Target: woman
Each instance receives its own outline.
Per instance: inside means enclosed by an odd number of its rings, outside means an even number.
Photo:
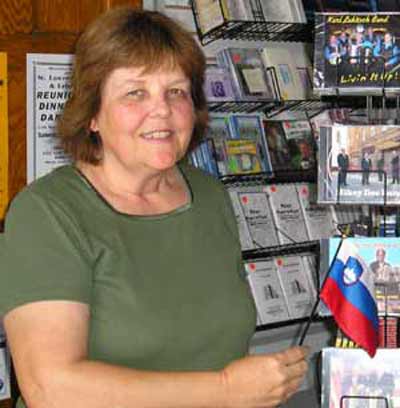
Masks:
[[[8,286],[0,290],[0,313],[5,313],[5,326],[23,399],[29,408],[54,407],[233,407],[275,406],[294,393],[306,371],[305,350],[297,347],[268,356],[246,356],[249,341],[254,329],[254,307],[245,281],[241,275],[241,255],[235,221],[228,198],[220,184],[182,161],[187,151],[194,146],[205,128],[207,113],[202,87],[205,64],[202,52],[190,35],[162,14],[123,8],[109,11],[89,26],[77,44],[72,96],[64,111],[59,130],[65,150],[72,155],[75,164],[60,168],[31,184],[13,202],[6,219],[4,251],[0,259]]]

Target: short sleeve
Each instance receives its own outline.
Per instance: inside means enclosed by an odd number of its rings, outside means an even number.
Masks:
[[[0,292],[0,315],[4,315],[8,311],[22,304],[43,300],[68,300],[89,303],[92,289],[92,271],[87,250],[87,244],[77,224],[66,209],[49,199],[45,199],[27,189],[21,193],[13,200],[7,215],[5,225],[5,232],[0,241],[0,273],[1,277]]]

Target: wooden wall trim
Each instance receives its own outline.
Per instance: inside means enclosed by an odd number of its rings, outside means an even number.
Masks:
[[[124,5],[128,5],[142,9],[142,0],[88,0],[84,1],[80,0],[35,0],[33,8],[34,22],[34,31],[41,32],[66,32],[78,34],[95,18],[104,11],[111,8]]]

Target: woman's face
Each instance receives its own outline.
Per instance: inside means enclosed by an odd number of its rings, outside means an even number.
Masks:
[[[116,68],[107,78],[104,85],[99,113],[91,120],[91,130],[99,132],[103,147],[103,165],[118,166],[128,171],[155,170],[161,171],[170,168],[184,156],[190,141],[195,121],[195,116],[191,93],[191,84],[180,68],[161,69],[152,73],[143,73],[143,68]]]

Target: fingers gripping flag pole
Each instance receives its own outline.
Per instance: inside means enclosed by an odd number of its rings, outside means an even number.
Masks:
[[[378,343],[378,335],[379,325],[377,307],[374,295],[374,287],[373,278],[369,268],[358,254],[357,248],[353,245],[349,239],[344,239],[333,261],[326,279],[320,293],[320,297],[326,305],[331,311],[336,323],[345,334],[347,336],[361,347],[366,350],[371,357],[375,355]]]

